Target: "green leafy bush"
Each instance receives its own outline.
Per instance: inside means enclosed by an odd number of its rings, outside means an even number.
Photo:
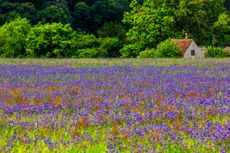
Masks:
[[[7,23],[0,27],[0,56],[3,57],[20,57],[25,56],[25,50],[26,40],[26,36],[31,27],[31,25],[27,19],[18,18],[8,23]]]
[[[226,51],[225,51],[221,48],[220,47],[214,48],[211,46],[209,46],[205,54],[206,57],[219,58],[226,57],[230,57],[230,53]]]
[[[166,58],[181,57],[180,47],[172,42],[171,40],[168,40],[164,41],[159,44],[158,43],[157,49],[148,49],[139,53],[139,57],[142,58]]]
[[[76,40],[77,40],[76,44],[76,48],[77,50],[79,49],[94,48],[99,46],[99,44],[98,40],[93,34],[89,34],[81,32],[77,32],[76,35]]]
[[[147,49],[147,50],[140,52],[139,55],[140,58],[154,58],[155,56],[155,49]]]
[[[118,38],[120,40],[124,40],[126,35],[126,31],[124,27],[122,25],[114,23],[110,22],[112,23],[105,23],[97,32],[98,36],[104,38],[109,37],[114,38]]]
[[[33,27],[29,32],[26,39],[26,51],[29,57],[68,57],[72,55],[72,50],[74,50],[76,42],[75,35],[76,37],[76,32],[71,28],[69,24],[64,25],[60,23],[53,23],[51,24],[46,24],[42,25],[40,24]]]
[[[170,58],[179,57],[183,56],[181,54],[180,47],[169,40],[165,40],[167,41],[164,41],[157,45],[157,49],[154,52],[155,57],[160,58]]]
[[[82,31],[77,31],[75,37],[74,49],[70,52],[69,51],[68,57],[78,57],[80,56],[82,58],[87,54],[88,57],[88,53],[84,53],[86,52],[84,51],[88,52],[92,52],[92,50],[97,50],[95,49],[99,47],[99,43],[98,40],[93,34],[89,34],[81,32]],[[86,56],[85,58],[87,58]]]
[[[127,44],[129,45],[125,45],[120,51],[121,55],[121,57],[129,58],[127,57],[133,57],[131,58],[137,57],[137,54],[138,56],[141,49],[141,45],[137,44]]]
[[[122,47],[121,41],[117,38],[113,38],[107,37],[108,38],[103,38],[99,39],[100,41],[100,45],[99,49],[101,53],[104,53],[99,55],[101,56],[99,57],[120,57],[120,55],[121,55],[119,51]]]
[[[88,49],[84,49],[78,50],[78,58],[97,58],[98,56],[98,51],[94,48],[86,48]]]

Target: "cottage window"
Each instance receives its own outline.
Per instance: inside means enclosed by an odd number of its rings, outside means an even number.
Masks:
[[[191,50],[191,56],[195,56],[195,50]]]

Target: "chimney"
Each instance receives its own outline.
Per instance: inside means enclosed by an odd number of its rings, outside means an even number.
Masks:
[[[185,39],[188,39],[188,33],[185,33]]]

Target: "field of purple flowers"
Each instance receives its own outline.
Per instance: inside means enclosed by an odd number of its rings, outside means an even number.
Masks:
[[[84,152],[89,153],[112,152],[138,152],[143,153],[164,152],[169,153],[220,152],[230,153],[230,59],[217,60],[213,59],[199,60],[171,60],[167,59],[161,60],[129,60],[125,59],[117,60],[39,60],[0,60],[0,152],[20,152],[24,153],[39,152],[45,153],[52,152]]]

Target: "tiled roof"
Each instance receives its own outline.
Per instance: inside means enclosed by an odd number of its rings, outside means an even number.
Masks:
[[[180,46],[182,53],[184,54],[192,42],[194,40],[190,39],[172,39],[172,42]]]

